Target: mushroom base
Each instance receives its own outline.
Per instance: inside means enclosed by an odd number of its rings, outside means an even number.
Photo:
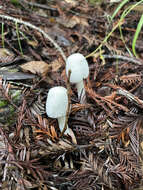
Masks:
[[[61,133],[63,130],[65,125],[66,117],[67,116],[63,116],[58,118],[57,117],[59,126]],[[69,133],[68,126],[67,124],[67,128],[64,133],[64,134],[68,134]]]
[[[86,100],[85,96],[86,98],[85,93],[84,83],[83,80],[79,82],[76,84],[76,86],[78,93],[78,97],[80,101],[80,103],[85,103],[85,98]]]

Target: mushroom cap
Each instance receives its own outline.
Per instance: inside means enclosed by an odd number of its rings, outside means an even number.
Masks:
[[[68,75],[69,70],[71,70],[70,81],[72,83],[77,83],[88,77],[89,73],[89,69],[87,60],[86,59],[82,54],[78,53],[75,53],[71,55],[67,58],[66,63],[66,73],[67,77]]]
[[[61,117],[66,115],[67,107],[68,109],[68,100],[67,89],[63,87],[59,86],[55,87],[54,87],[50,89],[47,96],[46,105],[46,112],[48,116],[52,118],[56,118]]]

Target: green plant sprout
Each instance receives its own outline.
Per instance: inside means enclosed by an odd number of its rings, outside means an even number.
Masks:
[[[8,105],[8,101],[4,100],[0,100],[0,108],[4,107],[4,106]]]
[[[66,62],[66,58],[65,54],[62,49],[49,35],[43,30],[38,27],[37,27],[34,25],[28,22],[23,21],[17,18],[16,18],[9,16],[0,14],[0,18],[1,18],[12,21],[12,22],[16,22],[20,24],[22,24],[31,28],[38,31],[42,34],[43,34],[43,36],[49,40],[60,53],[64,61]]]
[[[19,0],[10,0],[11,3],[15,5],[19,5]]]
[[[114,12],[111,17],[111,20],[113,20],[113,19],[119,11],[129,0],[123,0],[118,6]]]
[[[140,20],[137,27],[133,40],[132,45],[132,49],[133,53],[137,58],[137,55],[135,49],[136,41],[139,35],[143,22],[143,18],[141,16],[142,20],[141,18]],[[125,10],[122,14],[121,17],[121,19],[124,19],[131,11],[132,10],[138,5],[142,3],[143,1],[143,0],[140,1],[135,4],[130,6],[126,9]],[[119,26],[120,28],[122,27],[120,26]],[[123,41],[124,43],[124,40]],[[126,47],[127,49],[127,46]]]
[[[103,2],[103,0],[89,0],[89,2],[91,5],[95,5]]]
[[[115,30],[119,27],[121,27],[121,23],[122,24],[124,19],[135,7],[143,2],[143,0],[142,0],[138,2],[137,3],[126,8],[123,12],[118,22],[109,33],[105,37],[102,43],[92,52],[88,55],[85,57],[87,58],[94,55],[97,51],[101,49],[101,48],[107,41]],[[138,25],[138,30],[136,30],[136,35],[133,37],[136,38],[136,39],[133,39],[133,43],[134,42],[132,46],[132,49],[136,49],[134,47],[139,33],[140,32],[143,20],[143,18],[141,17],[142,19],[139,21],[140,23],[139,27]],[[111,15],[111,20],[113,20],[113,19],[117,13],[123,6],[124,5],[128,2],[128,0],[124,0],[124,1],[120,3],[120,4],[114,12],[112,16]]]
[[[105,65],[105,60],[102,54],[102,49],[100,47],[100,58],[102,61],[102,65]]]
[[[102,48],[102,47],[107,41],[112,34],[118,27],[121,23],[122,20],[118,20],[120,21],[115,25],[110,33],[105,37],[103,41],[93,52],[86,56],[86,58],[93,56],[96,52]]]
[[[16,31],[18,42],[18,43],[20,50],[20,51],[23,56],[23,52],[20,39],[19,31],[18,27],[18,23],[16,21],[15,23],[16,27]]]
[[[122,31],[121,24],[119,27],[120,35],[120,37],[125,46],[125,47],[127,50],[130,56],[133,57],[132,53],[128,47],[125,41]]]
[[[4,40],[5,36],[4,35],[4,23],[2,21],[1,30],[2,42],[2,47],[4,48],[5,47]]]
[[[139,22],[135,33],[134,36],[132,44],[132,48],[133,54],[137,57],[138,57],[135,49],[136,42],[138,38],[140,32],[143,24],[143,13],[142,15]]]
[[[141,30],[141,28],[143,23],[143,19],[142,16],[138,24],[133,40],[132,45],[132,49],[133,53],[137,58],[137,55],[135,49],[136,42],[138,37]],[[138,2],[133,5],[132,5],[128,7],[127,8],[122,14],[121,17],[121,19],[124,19],[131,11],[132,10],[137,6],[143,2],[143,0],[142,0]],[[114,12],[111,18],[111,20],[114,18],[117,13],[128,1],[129,0],[125,0],[123,1],[122,1]],[[131,57],[132,56],[133,56],[131,52],[127,46],[124,39],[122,32],[121,25],[119,25],[119,27],[121,38],[127,50]]]

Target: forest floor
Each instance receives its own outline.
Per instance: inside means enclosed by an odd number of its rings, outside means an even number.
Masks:
[[[0,0],[0,21],[1,25],[0,32],[0,141],[0,188],[4,190],[25,190],[29,189],[38,190],[135,190],[143,189],[143,88],[143,32],[138,29],[142,27],[142,12],[143,6],[142,1],[130,1],[126,0],[122,1],[66,0],[35,0],[31,1],[25,0]],[[66,116],[71,135],[64,135],[59,129],[57,120],[47,116],[45,107],[47,95],[49,89],[56,86],[62,86],[68,89],[70,113]],[[77,52],[83,54],[87,59],[89,66],[89,76],[84,82],[86,94],[84,103],[80,103],[75,85],[70,84],[65,72],[66,60],[69,55]],[[138,37],[136,31],[140,31]]]

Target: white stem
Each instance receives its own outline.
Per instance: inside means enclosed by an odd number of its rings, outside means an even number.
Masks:
[[[57,118],[58,120],[59,127],[61,132],[63,131],[65,125],[66,117],[67,116],[65,116]],[[68,134],[69,133],[68,126],[67,124],[67,128],[65,132],[64,133],[64,134]]]
[[[78,93],[78,97],[81,103],[84,103],[85,101],[85,91],[84,84],[83,80],[81,81],[80,82],[76,84],[76,86]]]

